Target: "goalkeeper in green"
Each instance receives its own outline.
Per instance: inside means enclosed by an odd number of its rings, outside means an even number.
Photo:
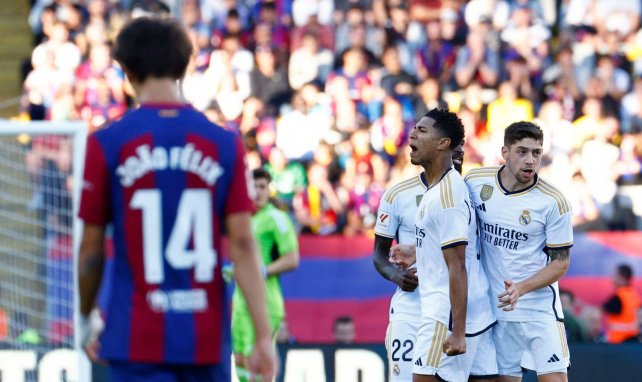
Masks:
[[[259,247],[265,284],[268,315],[274,339],[285,316],[284,302],[278,275],[296,269],[299,263],[298,243],[295,229],[287,213],[280,210],[270,202],[270,189],[271,175],[265,170],[261,168],[253,170],[255,195],[253,196],[256,210],[251,220],[252,230]],[[232,340],[238,378],[242,382],[251,380],[247,365],[255,343],[255,334],[250,314],[244,298],[240,289],[236,287],[232,300]]]

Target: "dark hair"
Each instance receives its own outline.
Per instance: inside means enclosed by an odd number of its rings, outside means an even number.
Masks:
[[[338,316],[334,321],[333,325],[333,329],[337,327],[338,325],[352,323],[353,321],[352,317],[350,316]]]
[[[269,184],[272,180],[272,178],[269,172],[263,168],[259,167],[261,168],[257,168],[252,171],[252,175],[254,180],[262,179],[266,179]]]
[[[461,119],[453,112],[446,109],[434,108],[425,113],[423,117],[431,118],[435,121],[433,127],[438,130],[451,140],[449,148],[452,150],[460,144],[464,138],[464,128]]]
[[[633,275],[633,271],[631,267],[630,266],[625,264],[622,264],[617,266],[617,273],[624,278],[627,282],[630,281]]]
[[[182,78],[188,65],[193,49],[192,43],[185,30],[176,20],[142,17],[133,20],[127,24],[117,36],[112,52],[114,59],[120,63],[126,72],[134,81],[143,82],[150,77],[158,78],[169,77],[176,79]]]
[[[543,144],[543,133],[540,127],[536,124],[531,122],[523,121],[511,123],[506,129],[504,135],[504,146],[509,147],[513,144],[523,139],[527,138],[531,138]]]

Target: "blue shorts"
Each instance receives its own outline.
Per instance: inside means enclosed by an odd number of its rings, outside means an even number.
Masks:
[[[112,382],[229,382],[231,379],[230,368],[229,364],[224,365],[220,364],[216,365],[164,365],[145,363],[118,362],[110,361],[109,366],[109,381]]]

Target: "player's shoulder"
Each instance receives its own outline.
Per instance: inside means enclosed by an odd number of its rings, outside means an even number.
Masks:
[[[285,232],[289,230],[292,226],[291,221],[289,216],[286,212],[281,210],[274,205],[270,204],[267,209],[265,215],[266,219],[268,219],[272,226],[277,229],[281,232]]]
[[[482,180],[485,178],[491,178],[495,177],[500,168],[499,166],[490,166],[488,167],[480,167],[469,170],[464,179],[467,183],[474,182],[478,180]]]
[[[389,188],[385,191],[382,197],[382,201],[384,201],[389,204],[393,204],[397,200],[399,196],[407,192],[414,192],[415,188],[420,188],[425,191],[425,187],[421,179],[421,175],[417,175],[410,178],[400,182]]]
[[[468,191],[467,187],[461,175],[456,170],[452,169],[447,173],[446,173],[440,182],[438,183],[440,204],[442,209],[454,208],[457,204],[456,202],[466,195]]]
[[[539,177],[534,189],[542,200],[554,205],[557,209],[560,215],[563,215],[571,211],[570,204],[562,192],[555,186],[550,182],[543,178]]]

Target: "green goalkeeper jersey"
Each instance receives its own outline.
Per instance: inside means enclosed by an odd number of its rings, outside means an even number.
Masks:
[[[253,233],[258,245],[262,265],[266,266],[285,254],[298,251],[298,245],[297,236],[293,225],[288,215],[274,206],[273,204],[269,203],[252,217],[251,221]],[[266,302],[269,317],[281,318],[285,316],[284,303],[280,284],[278,276],[271,276],[266,278],[265,282]],[[245,299],[242,294],[240,288],[236,288],[233,295],[233,314],[244,313],[249,315]]]

